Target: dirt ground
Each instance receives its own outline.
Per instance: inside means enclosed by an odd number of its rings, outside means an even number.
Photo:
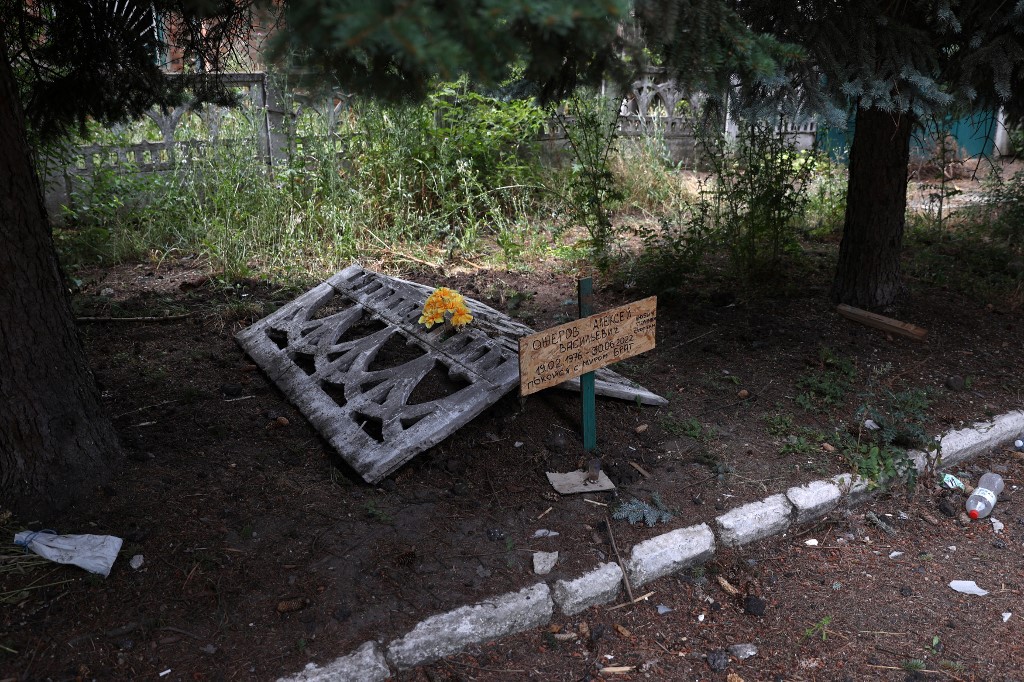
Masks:
[[[531,556],[536,549],[561,553],[548,581],[575,576],[613,557],[604,518],[620,501],[660,499],[673,518],[653,528],[611,521],[619,549],[671,529],[711,520],[725,510],[805,481],[852,469],[843,447],[863,434],[856,408],[911,389],[926,390],[930,404],[920,425],[928,437],[1024,406],[1022,310],[913,282],[899,318],[929,330],[921,344],[840,319],[826,301],[834,244],[806,269],[756,291],[713,281],[660,296],[656,349],[614,367],[670,401],[661,409],[598,398],[598,451],[618,492],[561,498],[549,486],[544,472],[577,470],[586,460],[579,437],[579,398],[555,389],[525,399],[508,396],[439,445],[418,456],[376,488],[365,484],[337,457],[234,343],[232,334],[302,292],[256,281],[226,286],[186,259],[78,273],[77,314],[84,338],[105,400],[128,453],[120,474],[52,525],[60,533],[114,534],[125,539],[120,555],[106,580],[72,567],[39,564],[10,545],[0,564],[0,680],[269,680],[345,654],[370,638],[388,642],[427,616],[534,583]],[[1024,679],[1024,654],[1019,646],[1024,532],[1021,462],[998,453],[962,471],[972,481],[987,467],[1002,467],[1008,491],[995,513],[1006,527],[998,534],[989,522],[961,523],[962,495],[937,490],[930,480],[778,539],[719,554],[704,568],[653,583],[649,601],[613,612],[601,607],[559,622],[560,632],[528,632],[399,676],[403,680],[550,679],[834,680],[947,678],[965,680]],[[541,329],[575,317],[575,274],[553,260],[520,272],[466,268],[442,274],[425,270],[400,273],[419,282],[456,288]],[[598,310],[642,297],[628,282],[597,279]],[[973,598],[950,591],[948,581],[973,578],[992,594]],[[746,642],[759,652],[742,661],[715,653]],[[870,510],[895,527],[890,536],[864,518]],[[29,519],[11,519],[4,531],[40,527]],[[747,596],[762,600],[762,616],[744,612]],[[162,323],[104,318],[170,316]],[[599,672],[613,665],[633,668],[621,674]],[[718,577],[741,592],[730,597]],[[543,528],[558,536],[534,537]]]

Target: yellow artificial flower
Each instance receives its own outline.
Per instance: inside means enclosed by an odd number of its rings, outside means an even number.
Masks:
[[[418,320],[420,324],[424,324],[428,330],[435,324],[443,323],[444,319],[444,315],[443,312],[431,311],[432,312],[424,311],[424,314]]]
[[[451,322],[454,327],[460,327],[465,325],[472,321],[473,317],[470,313],[468,309],[463,306],[452,315]]]
[[[424,325],[429,329],[435,324],[443,324],[448,313],[452,314],[450,319],[453,326],[460,327],[469,323],[473,319],[463,297],[457,292],[445,287],[439,287],[427,299],[424,305],[423,312],[419,319],[419,323]]]

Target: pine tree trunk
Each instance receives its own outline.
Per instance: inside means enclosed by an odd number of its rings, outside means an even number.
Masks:
[[[70,302],[58,263],[38,181],[29,152],[19,99],[4,43],[0,34],[0,259],[0,505],[17,513],[23,519],[44,519],[108,477],[120,453],[116,433],[100,406],[100,397],[74,324]]]
[[[844,303],[861,308],[884,311],[892,310],[901,294],[900,261],[905,221],[909,151],[912,123],[910,115],[885,112],[877,109],[857,108],[854,137],[851,147],[846,215],[837,268],[832,290],[832,303]]]

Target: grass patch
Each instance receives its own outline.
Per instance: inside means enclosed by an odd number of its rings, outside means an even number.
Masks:
[[[797,387],[802,390],[795,398],[796,403],[807,412],[824,412],[837,407],[844,402],[857,376],[857,371],[850,359],[839,356],[826,346],[819,350],[818,362],[820,369],[797,379]]]

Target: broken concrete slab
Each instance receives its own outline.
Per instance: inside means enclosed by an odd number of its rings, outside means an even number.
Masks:
[[[359,680],[363,682],[384,682],[393,676],[378,642],[370,641],[365,643],[350,655],[337,658],[332,662],[321,667],[314,663],[308,663],[302,672],[287,678],[281,678],[276,682],[328,682],[340,680]]]
[[[559,555],[558,551],[552,552],[548,552],[538,551],[533,553],[533,563],[535,575],[545,575],[549,574],[557,562]]]
[[[417,322],[424,303],[432,288],[368,271],[354,264],[236,335],[239,344],[320,433],[366,481],[376,483],[416,455],[443,440],[518,385],[518,338],[534,330],[473,299],[465,299],[475,321],[455,334],[439,325],[429,331]],[[614,373],[603,369],[596,373],[596,392],[662,405],[667,401]]]

